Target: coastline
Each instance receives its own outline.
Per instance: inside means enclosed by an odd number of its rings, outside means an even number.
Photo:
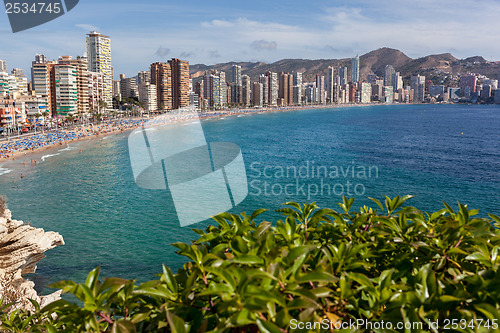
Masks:
[[[50,150],[75,142],[90,140],[96,139],[103,135],[113,135],[134,129],[140,126],[151,118],[140,118],[134,117],[132,118],[122,118],[129,123],[120,123],[114,124],[113,121],[96,125],[79,126],[73,130],[60,130],[61,133],[74,133],[85,134],[81,136],[71,136],[70,139],[56,142],[32,149],[17,150],[0,154],[0,163],[4,163],[10,161],[37,154]],[[199,120],[223,118],[223,117],[265,113],[288,112],[295,111],[328,108],[340,108],[364,106],[370,106],[376,104],[335,104],[333,105],[310,105],[296,106],[274,107],[251,108],[241,109],[224,109],[199,113],[198,112]],[[13,143],[24,140],[29,140],[30,137],[22,137],[9,141]],[[181,123],[193,120],[191,119],[173,121],[172,123]]]

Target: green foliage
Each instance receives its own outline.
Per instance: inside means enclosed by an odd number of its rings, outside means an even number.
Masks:
[[[452,332],[481,332],[498,331],[496,322],[500,315],[500,244],[500,217],[490,215],[491,219],[474,217],[478,212],[459,203],[457,212],[444,202],[445,209],[428,214],[404,205],[411,196],[386,198],[384,203],[372,198],[378,208],[363,207],[358,211],[352,211],[353,199],[343,198],[339,211],[318,208],[315,203],[302,205],[292,202],[286,203],[280,211],[284,217],[275,224],[265,221],[258,223],[254,220],[266,210],[261,209],[249,216],[224,213],[213,218],[219,226],[210,226],[205,230],[193,230],[201,236],[191,244],[175,243],[177,253],[189,259],[175,275],[165,265],[158,279],[137,285],[131,280],[112,278],[99,280],[99,268],[90,272],[85,283],[62,281],[52,285],[81,300],[80,306],[62,299],[32,313],[20,311],[3,312],[0,328],[14,332],[23,332],[29,328],[34,332],[270,332],[300,332],[291,322],[316,323],[327,321],[339,324],[360,318],[369,322],[414,323],[419,322],[429,324],[439,321],[439,328],[377,330],[381,332],[401,332],[442,331],[446,320],[466,321],[468,326],[448,325]],[[331,331],[324,327],[309,331]]]

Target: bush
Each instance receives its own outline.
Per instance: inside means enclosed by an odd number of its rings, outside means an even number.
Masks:
[[[177,253],[190,259],[175,275],[165,265],[159,279],[137,285],[131,280],[109,278],[99,281],[99,268],[91,271],[85,283],[62,281],[52,285],[76,296],[83,304],[78,305],[62,299],[30,314],[18,311],[1,317],[3,329],[20,333],[30,327],[33,332],[265,332],[329,331],[357,320],[365,325],[343,331],[410,332],[433,331],[487,332],[496,330],[500,316],[500,270],[500,248],[499,217],[490,214],[491,219],[474,217],[478,212],[460,204],[456,213],[446,202],[444,209],[431,213],[424,213],[413,207],[402,207],[409,196],[392,198],[385,198],[385,205],[375,199],[377,210],[365,206],[351,213],[353,199],[343,198],[339,212],[329,209],[319,209],[314,203],[301,205],[291,202],[278,211],[285,217],[273,226],[270,222],[254,222],[264,209],[257,210],[251,215],[220,214],[214,218],[218,226],[209,226],[205,231],[193,229],[201,237],[191,244],[175,243]],[[397,326],[406,323],[406,330]]]

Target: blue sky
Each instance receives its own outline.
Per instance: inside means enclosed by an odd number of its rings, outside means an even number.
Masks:
[[[12,34],[5,12],[0,20],[0,59],[5,60],[9,69],[16,67],[24,69],[28,74],[35,53],[43,53],[51,60],[63,55],[81,56],[85,50],[85,35],[92,28],[112,37],[112,58],[116,79],[121,72],[131,77],[141,70],[147,70],[150,63],[175,57],[187,60],[192,64],[200,63],[211,64],[229,61],[258,61],[271,62],[286,58],[328,59],[349,57],[386,46],[399,49],[412,58],[433,54],[448,52],[459,58],[481,55],[488,60],[500,60],[500,35],[497,22],[500,15],[500,0],[405,0],[299,1],[295,0],[279,1],[260,0],[246,1],[170,1],[148,0],[138,1],[120,0],[82,0],[71,12],[55,20],[23,32]]]

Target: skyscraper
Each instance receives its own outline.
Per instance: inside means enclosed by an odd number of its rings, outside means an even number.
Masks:
[[[360,72],[359,74],[360,68],[360,60],[358,56],[351,58],[351,82],[355,83],[359,81],[360,79]]]
[[[57,115],[65,116],[71,114],[75,114],[77,111],[78,94],[77,83],[77,67],[69,64],[58,64],[54,66],[54,71],[55,93],[52,98],[55,100],[56,111]]]
[[[111,45],[110,38],[95,31],[93,31],[88,34],[86,39],[87,45],[88,71],[102,73],[104,76],[104,87],[103,100],[106,104],[108,109],[112,107],[112,99],[113,77],[111,62]]]
[[[281,72],[279,75],[279,80],[278,99],[280,99],[282,105],[289,105],[293,104],[293,76],[289,74]]]
[[[0,61],[0,72],[7,72],[7,66],[5,61],[1,60]]]
[[[242,85],[241,66],[239,65],[233,65],[232,68],[232,83],[236,83],[235,84],[240,86]]]
[[[150,68],[151,74],[151,84],[156,85],[157,97],[157,108],[160,110],[167,110],[172,109],[172,84],[171,67],[169,63],[156,62],[156,63],[151,64]]]
[[[242,101],[243,105],[247,106],[250,105],[251,101],[251,80],[249,76],[247,75],[243,75],[242,78]]]
[[[237,104],[243,103],[241,93],[242,95],[242,83],[241,66],[239,65],[233,65],[232,68],[232,74],[231,95],[231,102]]]
[[[75,66],[77,75],[76,77],[77,81],[77,93],[78,99],[77,104],[77,108],[76,112],[82,115],[89,112],[89,94],[88,67],[87,59],[84,57],[76,57],[78,58],[73,60],[71,56],[61,56],[58,61],[59,64],[65,64]],[[42,56],[44,58],[39,58],[42,60],[46,57]]]
[[[137,77],[137,84],[140,85],[143,83],[150,83],[151,81],[151,72],[149,71],[139,71]]]
[[[168,61],[170,65],[171,69],[172,81],[172,108],[176,109],[190,106],[189,105],[189,62],[175,58]]]
[[[157,109],[157,100],[156,85],[150,83],[145,81],[142,81],[139,85],[139,100],[142,104],[146,111],[156,111]]]
[[[266,72],[266,76],[268,80],[268,104],[271,105],[277,105],[278,93],[278,77],[277,73],[273,72]]]
[[[269,81],[268,77],[262,74],[259,78],[259,83],[263,84],[262,85],[262,104],[264,105],[268,105],[269,103]]]
[[[411,77],[411,88],[414,92],[414,96],[413,101],[416,102],[420,103],[424,101],[425,93],[425,76],[417,75]]]
[[[33,68],[35,64],[38,64],[47,62],[47,61],[46,57],[42,54],[38,54],[38,52],[35,56],[35,60],[33,62],[32,60],[31,75],[32,88],[34,91],[34,83],[33,78],[34,80],[34,75]],[[1,64],[0,66],[1,67]],[[1,69],[0,70],[1,72]]]
[[[293,104],[297,105],[301,105],[302,103],[302,74],[301,72],[297,72],[293,74]]]
[[[327,70],[327,80],[326,84],[327,94],[327,100],[330,102],[328,103],[333,103],[334,101],[334,91],[335,79],[334,68],[331,66],[329,66]]]
[[[38,98],[44,98],[47,102],[47,112],[51,115],[55,114],[56,110],[56,105],[52,103],[55,101],[55,97],[53,98],[55,91],[52,83],[56,83],[53,77],[54,73],[53,69],[56,63],[55,61],[49,61],[51,62],[37,63],[33,64],[32,71],[33,74],[32,79],[32,86],[35,93]]]
[[[347,67],[340,67],[338,71],[338,75],[340,78],[340,85],[343,86],[348,83],[348,71]]]
[[[258,82],[254,82],[252,85],[252,105],[255,106],[262,106],[263,104],[263,87],[262,83]]]
[[[459,88],[460,86],[461,95],[467,98],[470,98],[473,93],[476,92],[477,77],[474,75],[465,75],[460,78]]]
[[[395,74],[395,70],[392,65],[387,65],[385,68],[384,82],[384,86],[392,86],[392,75]]]
[[[325,80],[325,78],[324,76],[316,75],[316,82],[317,94],[317,99],[318,103],[323,104],[326,102]]]
[[[212,108],[216,108],[216,109],[221,107],[220,92],[220,79],[218,76],[211,74],[205,74],[203,78],[203,97],[208,101],[208,106]]]
[[[395,92],[403,88],[403,81],[399,71],[391,75],[391,82],[393,87],[393,91]]]

